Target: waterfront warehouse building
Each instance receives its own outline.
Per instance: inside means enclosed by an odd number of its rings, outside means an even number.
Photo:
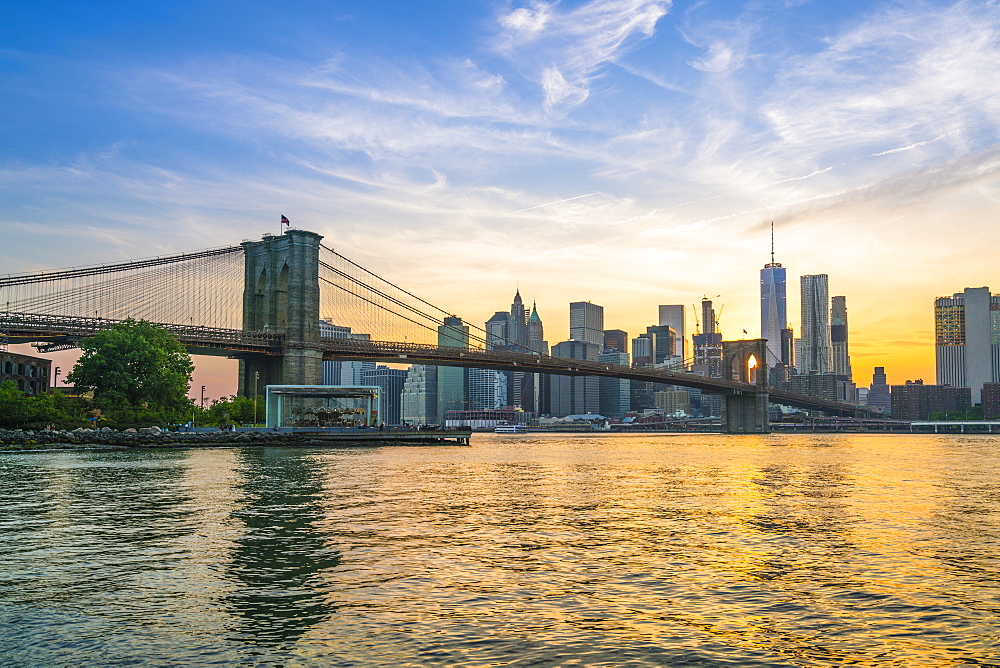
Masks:
[[[935,300],[936,379],[938,384],[971,388],[972,404],[980,404],[983,384],[1000,382],[1000,295],[991,295],[988,287],[966,288],[950,297],[942,297]]]

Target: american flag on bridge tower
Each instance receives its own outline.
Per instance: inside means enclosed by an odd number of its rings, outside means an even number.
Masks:
[[[290,226],[290,222],[288,218],[284,215],[281,215],[281,224],[285,225]]]

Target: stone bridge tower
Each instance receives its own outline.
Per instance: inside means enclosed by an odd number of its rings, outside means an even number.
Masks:
[[[751,340],[723,341],[722,363],[724,379],[752,384],[756,386],[756,391],[729,391],[724,394],[725,401],[722,419],[722,432],[727,433],[770,433],[768,410],[769,397],[766,366],[767,342],[764,338]]]
[[[319,251],[322,235],[302,230],[289,230],[280,236],[266,236],[260,241],[242,242],[245,258],[245,273],[243,319],[243,330],[283,333],[285,338],[281,356],[256,356],[240,359],[239,392],[242,397],[253,395],[256,375],[258,392],[263,393],[265,385],[319,385],[322,378],[322,350],[319,344]]]

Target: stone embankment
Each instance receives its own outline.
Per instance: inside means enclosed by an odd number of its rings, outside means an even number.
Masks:
[[[313,443],[296,434],[269,432],[169,432],[156,427],[118,431],[106,427],[98,429],[81,428],[70,431],[48,430],[0,430],[0,450],[104,448],[161,448],[166,447],[296,445],[309,445]]]

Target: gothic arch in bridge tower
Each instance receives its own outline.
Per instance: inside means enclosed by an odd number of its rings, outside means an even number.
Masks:
[[[244,296],[243,330],[265,331],[282,335],[281,354],[246,354],[240,361],[240,395],[252,396],[255,385],[261,394],[266,385],[318,385],[322,378],[322,351],[319,344],[319,254],[321,235],[303,230],[290,230],[279,236],[266,235],[259,241],[248,241],[241,244],[244,251]]]
[[[275,288],[275,296],[276,302],[275,306],[276,324],[277,331],[283,331],[287,328],[288,318],[289,278],[289,268],[286,261],[280,270]]]
[[[267,284],[267,272],[266,268],[261,268],[256,283],[256,287],[252,297],[253,302],[252,315],[253,321],[250,328],[256,331],[263,331],[265,328],[265,323]],[[248,329],[245,325],[244,329]]]
[[[766,360],[766,340],[760,339],[723,341],[724,379],[754,386],[746,389],[734,389],[724,394],[725,406],[723,418],[723,431],[730,433],[769,433],[767,374],[762,372],[762,360]]]

